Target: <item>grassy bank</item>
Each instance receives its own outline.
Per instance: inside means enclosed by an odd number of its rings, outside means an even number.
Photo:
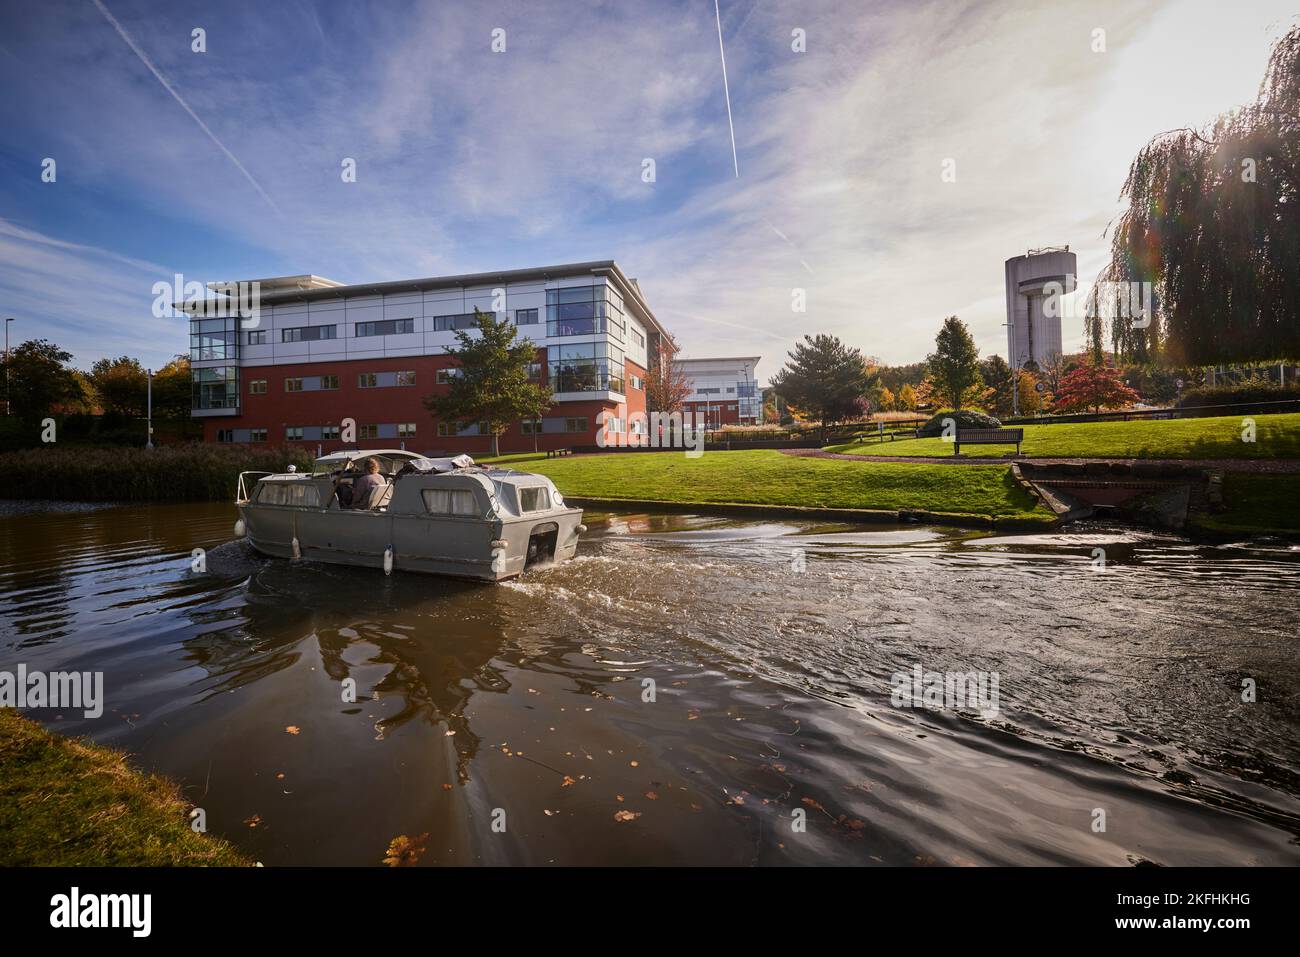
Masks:
[[[788,456],[774,450],[713,451],[693,460],[678,452],[616,453],[553,459],[531,454],[504,456],[496,462],[548,475],[567,496],[696,504],[735,504],[850,509],[896,510],[903,509],[1046,521],[1052,515],[1014,482],[1006,465],[957,467],[903,463],[873,463]]]
[[[1198,516],[1193,523],[1195,528],[1215,533],[1240,534],[1281,534],[1289,536],[1300,536],[1300,508],[1295,507],[1300,498],[1300,475],[1259,475],[1228,473],[1224,479],[1224,510],[1212,515]]]
[[[4,475],[0,496],[7,498],[27,498],[95,501],[233,500],[239,473],[246,470],[283,471],[290,462],[301,468],[309,467],[313,458],[306,451],[195,444],[145,448],[92,448],[52,445],[47,447],[0,454],[0,470]]]
[[[187,818],[188,808],[175,785],[162,778],[133,771],[122,753],[55,735],[9,709],[0,709],[0,866],[245,866],[252,863],[224,840],[192,831]]]
[[[1300,413],[1251,416],[1256,425],[1256,440],[1252,443],[1242,441],[1243,416],[1192,419],[1038,425],[1024,425],[1023,454],[1033,457],[1160,458],[1177,459],[1253,459],[1300,458]],[[841,453],[889,456],[952,456],[953,444],[938,437],[887,442],[867,441],[831,446],[826,450]],[[999,457],[1015,450],[1009,446],[965,446],[962,451],[964,457]]]

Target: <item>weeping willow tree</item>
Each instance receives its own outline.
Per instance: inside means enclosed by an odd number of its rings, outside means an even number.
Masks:
[[[1102,271],[1091,298],[1085,327],[1094,355],[1101,356],[1107,337],[1117,356],[1133,361],[1180,365],[1196,365],[1300,358],[1300,27],[1292,29],[1274,48],[1256,102],[1221,116],[1207,128],[1174,130],[1154,138],[1133,160],[1120,198],[1128,203],[1113,229],[1110,264]],[[1155,309],[1145,318],[1125,301],[1132,282],[1151,282]]]

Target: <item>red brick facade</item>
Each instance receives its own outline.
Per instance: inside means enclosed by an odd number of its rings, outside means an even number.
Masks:
[[[436,371],[455,365],[446,355],[299,363],[241,367],[239,415],[209,417],[204,420],[204,440],[214,442],[236,430],[265,430],[266,446],[297,445],[314,451],[318,445],[324,453],[346,448],[369,447],[401,447],[421,453],[466,453],[479,456],[490,454],[491,436],[439,435],[437,419],[422,404],[423,397],[447,391],[448,386],[436,384]],[[498,440],[501,453],[596,445],[597,421],[600,413],[626,420],[634,413],[646,411],[644,391],[630,386],[632,375],[644,382],[645,369],[626,361],[626,405],[602,400],[558,402],[545,418],[586,419],[583,431],[525,434],[520,423],[514,425]],[[358,428],[356,441],[346,443],[339,439],[287,439],[286,430],[292,427],[338,426],[344,418],[353,418]],[[360,387],[358,378],[362,373],[415,372],[415,385]],[[287,392],[285,379],[337,375],[337,389]],[[365,426],[414,424],[414,435],[395,437],[366,437]],[[251,383],[265,381],[265,393],[253,393]],[[541,349],[537,359],[545,366],[545,349]]]

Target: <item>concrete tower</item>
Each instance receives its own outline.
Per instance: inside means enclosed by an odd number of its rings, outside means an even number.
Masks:
[[[1077,259],[1067,246],[1028,250],[1028,254],[1007,259],[1005,266],[1008,341],[1008,362],[1014,368],[1022,367],[1032,360],[1042,369],[1050,355],[1062,353],[1061,303],[1056,301],[1049,310],[1047,283],[1059,283],[1062,294],[1073,292],[1076,287]]]

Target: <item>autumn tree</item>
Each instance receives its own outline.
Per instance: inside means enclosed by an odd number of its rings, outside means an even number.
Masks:
[[[1012,388],[1013,373],[1011,367],[1001,356],[993,354],[980,363],[981,378],[988,389],[984,401],[989,412],[1001,419],[1012,415],[1014,410]]]
[[[681,411],[686,398],[693,393],[693,384],[682,368],[675,360],[675,350],[661,345],[646,377],[646,395],[647,411],[668,414]]]
[[[178,355],[154,374],[154,378],[152,390],[154,415],[163,418],[183,418],[189,416],[192,405],[192,387],[190,361],[188,356]]]
[[[1060,388],[1054,398],[1054,410],[1062,412],[1095,411],[1126,407],[1138,401],[1141,397],[1123,381],[1121,370],[1098,364],[1084,364],[1074,369],[1063,377]]]
[[[982,384],[980,376],[978,350],[964,323],[957,316],[949,316],[936,337],[936,350],[927,357],[928,376],[934,396],[953,410],[960,410],[963,405]]]
[[[880,411],[893,411],[896,406],[896,399],[893,393],[886,387],[882,385],[879,391],[878,405]]]
[[[916,391],[910,383],[904,383],[898,391],[895,403],[896,407],[899,411],[915,411],[917,404],[917,395]]]
[[[11,349],[2,364],[6,379],[6,396],[11,414],[26,420],[39,419],[58,411],[66,404],[80,401],[84,395],[74,370],[68,365],[72,358],[71,354],[48,340],[28,340]]]
[[[847,346],[834,335],[820,334],[815,336],[806,335],[789,354],[786,364],[771,380],[771,384],[792,408],[820,422],[823,441],[829,424],[846,420],[858,414],[858,400],[868,393],[873,384],[860,351]]]
[[[499,438],[515,421],[538,418],[554,404],[551,389],[529,380],[528,367],[536,358],[536,345],[527,337],[516,339],[517,327],[507,319],[499,319],[474,307],[476,337],[468,330],[456,330],[457,347],[447,347],[447,354],[458,363],[458,374],[451,378],[447,393],[426,395],[422,403],[443,422],[476,421],[486,423],[491,437],[491,455],[499,455]]]
[[[1026,415],[1032,415],[1042,411],[1045,407],[1048,396],[1043,380],[1040,376],[1026,369],[1020,369],[1017,378],[1017,394],[1019,413]],[[1043,384],[1043,390],[1038,389]]]
[[[89,375],[101,405],[106,413],[135,417],[142,416],[145,412],[148,383],[147,372],[137,359],[127,356],[115,358],[102,358],[92,365]]]

